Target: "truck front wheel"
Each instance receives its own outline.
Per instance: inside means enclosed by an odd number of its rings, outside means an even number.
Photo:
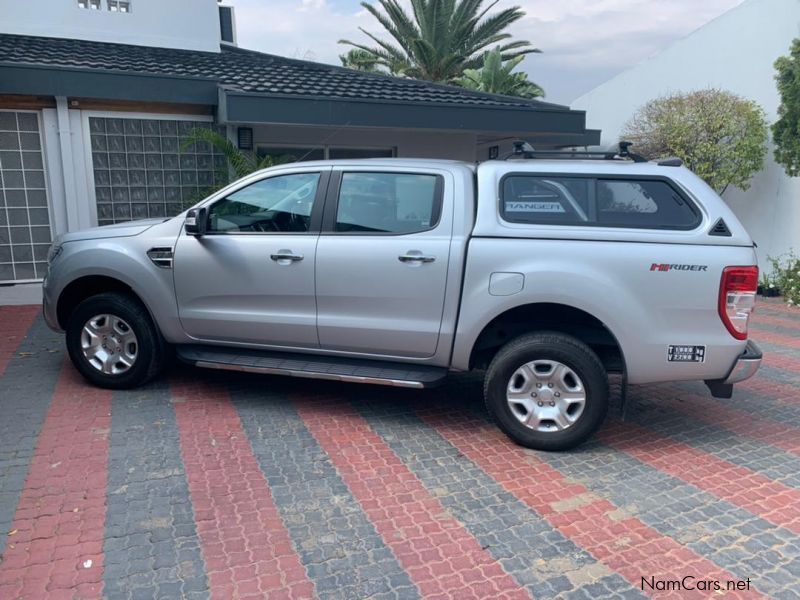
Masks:
[[[506,344],[496,355],[487,370],[484,386],[484,395],[487,408],[502,430],[518,444],[533,449],[553,451],[570,449],[587,440],[602,423],[607,413],[609,399],[607,374],[596,354],[586,345],[576,338],[556,332],[540,332],[522,335]]]
[[[66,340],[68,353],[76,369],[90,382],[102,388],[125,389],[140,386],[154,377],[165,364],[167,346],[144,306],[135,298],[129,295],[113,292],[91,296],[79,304],[69,317],[66,329]]]

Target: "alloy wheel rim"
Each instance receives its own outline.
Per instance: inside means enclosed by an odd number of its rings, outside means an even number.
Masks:
[[[539,432],[558,432],[569,428],[579,420],[585,408],[586,402],[586,391],[582,381],[574,370],[559,361],[542,359],[528,362],[518,368],[510,377],[507,387],[507,401],[512,414],[526,427]]]
[[[115,315],[107,314],[100,314],[92,317],[85,322],[81,334],[81,348],[84,357],[91,366],[101,373],[108,375],[119,375],[128,371],[135,364],[138,354],[138,340],[131,326],[123,319]]]

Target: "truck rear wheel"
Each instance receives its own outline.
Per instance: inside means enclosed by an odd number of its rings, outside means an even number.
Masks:
[[[162,368],[166,360],[166,345],[145,307],[135,298],[121,293],[102,293],[88,298],[77,306],[70,316],[66,328],[67,349],[71,360],[78,371],[90,382],[100,387],[114,389],[126,389],[142,385],[154,377]]]
[[[533,449],[555,451],[573,448],[588,439],[602,423],[608,410],[608,379],[606,371],[595,353],[578,339],[558,332],[540,332],[522,335],[502,347],[488,367],[484,384],[484,395],[487,409],[505,433],[518,444]]]

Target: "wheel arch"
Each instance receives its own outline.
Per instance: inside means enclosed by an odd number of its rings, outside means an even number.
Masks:
[[[56,312],[59,326],[65,330],[70,315],[81,302],[92,296],[103,293],[114,292],[122,293],[131,296],[146,309],[153,323],[157,323],[153,313],[142,298],[129,284],[115,277],[96,274],[98,275],[85,275],[75,279],[65,286],[59,295],[56,304]]]
[[[537,331],[555,331],[573,336],[589,346],[598,356],[608,372],[624,372],[626,368],[625,354],[618,338],[604,322],[589,312],[571,305],[553,302],[524,303],[507,309],[490,319],[484,326],[473,342],[469,356],[469,369],[485,368],[504,344],[522,334]]]

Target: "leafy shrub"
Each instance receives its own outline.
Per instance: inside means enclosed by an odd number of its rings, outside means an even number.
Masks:
[[[778,108],[778,119],[772,126],[773,139],[775,146],[774,154],[776,162],[782,165],[789,176],[800,176],[800,38],[793,40],[789,55],[778,58],[774,64],[776,71],[775,77],[781,102]]]
[[[677,93],[654,99],[638,109],[623,131],[622,138],[634,143],[636,151],[651,159],[676,156],[720,194],[731,184],[746,191],[754,174],[762,169],[767,149],[767,124],[763,110],[758,104],[727,91],[712,89],[706,89],[685,93]]]
[[[800,305],[800,258],[791,249],[788,253],[775,257],[768,257],[772,269],[770,274],[767,278],[768,287],[773,287],[780,290],[788,304],[793,305]]]

